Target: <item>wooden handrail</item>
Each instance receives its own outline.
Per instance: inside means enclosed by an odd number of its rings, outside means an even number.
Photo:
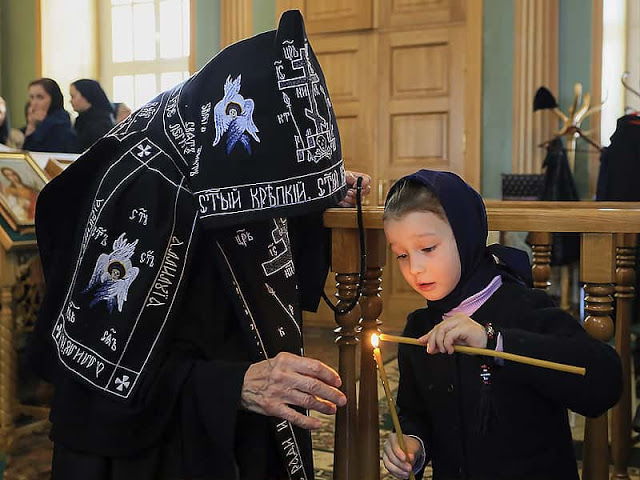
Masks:
[[[635,295],[633,267],[635,256],[635,234],[640,233],[640,203],[614,202],[529,202],[488,200],[486,204],[489,231],[524,231],[533,233],[534,265],[533,272],[537,287],[547,288],[552,232],[575,232],[581,234],[580,279],[585,288],[585,328],[594,337],[604,341],[612,340],[614,333],[614,321],[611,317],[615,302],[618,306],[615,322],[616,348],[626,366],[630,362],[629,347],[630,302]],[[377,434],[377,398],[371,383],[373,369],[364,351],[361,371],[360,404],[367,416],[358,422],[359,446],[353,446],[353,416],[358,414],[354,400],[349,400],[348,408],[337,416],[336,432],[350,431],[342,440],[336,439],[336,444],[342,447],[334,458],[334,480],[347,480],[362,478],[360,474],[366,472],[369,478],[379,478],[377,467]],[[324,225],[332,230],[332,261],[340,291],[345,289],[345,278],[352,282],[358,269],[356,209],[328,209],[324,215]],[[369,333],[376,330],[380,322],[376,319],[381,304],[379,279],[384,263],[384,252],[380,252],[383,236],[382,207],[364,207],[363,221],[367,237],[367,250],[375,249],[367,276],[370,291],[364,302],[378,302],[363,318],[359,327]],[[595,419],[586,419],[583,479],[604,480],[608,478],[609,464],[607,414]],[[612,449],[616,478],[626,478],[629,449],[630,425],[630,379],[625,368],[625,393],[613,413],[612,434]],[[345,342],[344,331],[356,334],[352,319],[336,318],[341,334],[337,340],[341,355],[340,374],[354,379],[355,354],[352,340]],[[364,457],[373,461],[359,462]]]
[[[486,204],[489,229],[496,231],[565,232],[615,233],[640,233],[640,203],[586,202],[510,202],[488,201]],[[355,211],[351,209],[337,208],[327,210],[324,215],[325,227],[350,229],[357,228]],[[383,229],[382,219],[383,207],[363,207],[363,221],[365,229]],[[531,209],[535,209],[535,214],[531,215]]]

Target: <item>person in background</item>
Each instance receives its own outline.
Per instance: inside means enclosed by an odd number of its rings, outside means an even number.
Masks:
[[[79,153],[76,134],[71,125],[70,114],[63,109],[63,96],[59,86],[52,78],[41,78],[33,81],[29,84],[29,97],[31,112],[25,132],[26,139],[22,148],[29,151],[72,153]]]
[[[21,149],[24,142],[24,134],[17,129],[11,128],[9,113],[4,98],[0,97],[0,143],[12,148]]]
[[[77,134],[79,148],[83,151],[87,149],[100,138],[108,132],[115,124],[113,107],[106,94],[98,82],[91,79],[81,79],[74,82],[70,85],[70,89],[71,105],[78,114],[74,127]]]
[[[132,112],[131,108],[127,104],[123,102],[115,102],[111,104],[115,113],[115,120],[116,124],[120,123],[129,116]]]

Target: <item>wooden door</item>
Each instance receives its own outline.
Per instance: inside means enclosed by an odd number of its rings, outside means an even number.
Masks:
[[[308,34],[353,31],[373,28],[373,12],[374,8],[372,0],[277,0],[276,5],[278,17],[284,11],[290,9],[297,9],[301,11],[305,19],[305,26]]]
[[[457,27],[398,31],[381,34],[379,59],[380,75],[379,119],[380,133],[380,143],[378,164],[380,188],[379,204],[383,205],[388,188],[399,178],[421,169],[450,170],[464,175],[465,166],[464,139],[464,27]],[[425,304],[423,298],[407,286],[398,269],[396,259],[389,251],[384,289],[385,295],[385,323],[399,328],[403,323],[407,313]]]
[[[366,172],[372,176],[373,190],[365,204],[382,205],[389,187],[397,178],[422,168],[450,170],[459,174],[474,187],[479,188],[481,166],[480,161],[482,0],[276,0],[278,15],[288,8],[299,8],[303,13],[311,44],[323,68],[338,121],[345,165],[349,169]],[[407,287],[396,266],[396,259],[389,254],[383,287],[385,305],[383,318],[388,328],[401,329],[408,312],[424,304],[423,298]],[[323,305],[318,314],[305,318],[312,323],[333,324],[333,313]],[[333,274],[327,281],[327,292],[335,292]]]

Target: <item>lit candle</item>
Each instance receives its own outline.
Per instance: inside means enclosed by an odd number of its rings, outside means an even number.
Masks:
[[[379,346],[379,338],[377,334],[373,334],[371,337],[371,342],[373,346],[373,354],[377,365],[380,378],[384,389],[385,395],[391,415],[399,446],[403,450],[408,462],[408,457],[407,450],[396,409],[395,403],[391,394]],[[415,480],[414,472],[411,472],[409,478]]]

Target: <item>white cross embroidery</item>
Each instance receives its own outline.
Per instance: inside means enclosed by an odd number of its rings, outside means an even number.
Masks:
[[[122,378],[116,378],[115,383],[117,385],[116,388],[119,391],[123,391],[123,389],[128,388],[130,384],[129,380],[129,376],[125,375],[124,374]]]
[[[148,145],[138,145],[139,152],[136,154],[141,158],[150,155],[151,147],[151,146],[147,144]]]

